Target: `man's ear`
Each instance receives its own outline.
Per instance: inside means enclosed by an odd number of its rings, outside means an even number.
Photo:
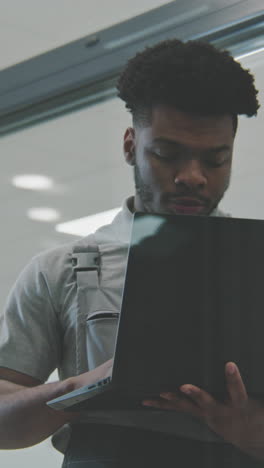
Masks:
[[[126,161],[129,165],[134,166],[136,161],[135,160],[135,129],[131,127],[128,127],[124,135],[123,149],[125,158]]]

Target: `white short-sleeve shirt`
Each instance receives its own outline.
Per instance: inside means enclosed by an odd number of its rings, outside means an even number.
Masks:
[[[76,371],[75,364],[77,293],[76,279],[72,265],[72,250],[78,241],[70,243],[43,253],[33,258],[19,276],[8,297],[6,307],[0,317],[0,367],[9,368],[33,377],[44,383],[57,367],[61,380],[74,375]],[[93,237],[102,252],[107,271],[115,283],[115,288],[107,290],[108,301],[112,302],[113,309],[120,310],[130,236],[133,216],[129,208],[132,198],[128,198],[112,223],[99,229]],[[197,420],[188,415],[171,412],[150,411],[142,418],[141,411],[127,412],[101,412],[101,421],[105,423],[113,423],[130,426],[138,426],[203,440],[219,440],[216,436]],[[217,208],[211,215],[216,216],[225,216]],[[100,412],[92,412],[97,423],[100,419]],[[123,254],[120,262],[120,247]],[[89,246],[89,235],[85,240]],[[115,246],[119,253],[115,256]],[[91,415],[90,421],[94,420]]]

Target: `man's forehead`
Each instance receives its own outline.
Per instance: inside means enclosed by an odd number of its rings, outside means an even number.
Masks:
[[[178,110],[170,107],[159,106],[153,109],[151,122],[148,126],[141,128],[140,132],[143,140],[147,143],[156,142],[160,144],[167,145],[177,144],[188,145],[189,142],[195,145],[201,143],[210,146],[217,146],[226,144],[232,145],[234,137],[233,123],[232,116],[228,114],[220,115],[212,115],[206,116],[184,112]]]
[[[189,146],[184,144],[179,141],[161,137],[159,138],[160,137],[156,138],[153,138],[152,143],[153,145],[164,146],[169,149],[176,150],[188,150]],[[225,144],[217,145],[215,141],[213,145],[208,147],[207,149],[211,152],[215,152],[216,153],[220,151],[226,151],[231,149],[231,145]]]
[[[209,127],[216,128],[221,128],[232,127],[232,123],[233,119],[231,114],[216,114],[206,115],[198,113],[181,111],[174,107],[170,106],[160,106],[153,107],[151,115],[151,126],[153,130],[157,127],[175,127],[175,131],[178,128],[189,128],[194,130],[197,128],[201,129]]]

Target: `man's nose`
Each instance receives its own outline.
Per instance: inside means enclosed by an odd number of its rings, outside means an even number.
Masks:
[[[190,188],[201,188],[206,185],[207,181],[202,169],[200,160],[195,159],[191,159],[191,160],[183,162],[181,166],[175,173],[175,177],[174,177],[176,184],[181,184],[189,187]]]

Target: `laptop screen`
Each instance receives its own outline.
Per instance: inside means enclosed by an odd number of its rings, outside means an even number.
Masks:
[[[134,218],[116,349],[114,375],[121,385],[155,392],[177,389],[181,384],[192,383],[220,397],[225,393],[224,366],[227,361],[233,361],[238,364],[249,392],[255,395],[264,395],[264,373],[260,372],[264,355],[264,287],[264,221],[246,219],[176,215],[157,215],[136,213]]]

